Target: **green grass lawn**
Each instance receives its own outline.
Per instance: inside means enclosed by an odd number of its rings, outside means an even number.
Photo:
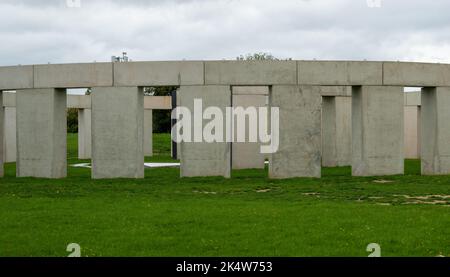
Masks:
[[[6,175],[0,182],[0,256],[67,256],[66,247],[71,242],[80,244],[82,256],[367,256],[366,247],[369,243],[380,243],[382,256],[450,256],[450,176],[432,177],[420,176],[420,161],[406,161],[406,176],[360,178],[352,177],[350,168],[324,168],[322,179],[268,180],[266,170],[251,170],[233,171],[232,179],[216,178],[199,178],[179,179],[179,168],[146,169],[144,180],[117,179],[111,180],[90,180],[90,169],[68,167],[69,178],[58,180],[15,178],[15,164],[5,164]],[[170,136],[154,134],[155,157],[146,161],[170,161]],[[68,164],[80,163],[76,156],[76,135],[68,135]]]

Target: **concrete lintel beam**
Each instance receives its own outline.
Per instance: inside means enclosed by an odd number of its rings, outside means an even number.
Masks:
[[[412,86],[425,87],[450,86],[450,64],[415,63],[405,62],[383,62],[383,84],[386,85]]]
[[[0,90],[28,89],[33,88],[33,66],[9,66],[5,67],[0,67]]]
[[[153,62],[136,62],[114,63],[114,86],[168,86],[191,85],[204,85],[204,64],[200,61],[155,61]]]
[[[383,79],[383,66],[382,62],[354,61],[298,61],[298,84],[303,85],[320,85],[341,86],[364,85],[382,85]]]
[[[207,61],[205,64],[205,84],[210,85],[293,85],[297,84],[297,70],[295,61]]]
[[[80,63],[78,64],[60,64],[38,65],[34,65],[34,88],[78,88],[101,87],[106,87],[113,86],[113,68],[112,63],[86,63],[84,64]]]

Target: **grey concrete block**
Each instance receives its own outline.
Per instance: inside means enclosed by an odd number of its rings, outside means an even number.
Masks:
[[[278,179],[300,177],[321,177],[321,90],[319,86],[273,86],[270,98],[270,103],[271,107],[279,107],[279,151],[271,155],[269,169],[269,177]]]
[[[404,106],[404,122],[405,154],[405,159],[416,159],[420,158],[420,112],[421,106]]]
[[[133,87],[113,87],[111,88],[93,88],[91,97],[92,105],[92,178],[96,179],[115,178],[144,178],[144,172],[143,131],[143,92],[141,88]]]
[[[16,173],[18,177],[64,178],[67,174],[67,134],[66,93],[66,89],[30,89],[30,90],[17,90],[16,124],[17,130],[17,160]]]
[[[210,85],[264,85],[297,84],[297,70],[295,61],[207,61],[205,64],[205,84]]]
[[[422,169],[421,170],[423,175],[446,175],[450,174],[450,110],[450,87],[439,87],[435,88],[422,88],[421,125],[421,165]]]
[[[235,133],[236,132],[238,124],[242,123],[246,123],[246,142],[233,142],[232,147],[232,169],[240,169],[265,168],[265,154],[261,154],[261,143],[257,142],[249,142],[249,126],[258,126],[258,119],[256,118],[252,120],[247,116],[245,121],[239,123],[237,117],[234,118]],[[242,107],[245,109],[249,107],[267,107],[268,98],[265,94],[259,95],[252,94],[248,95],[244,95],[242,90],[239,88],[239,95],[233,95],[233,107]],[[233,94],[235,93],[236,87],[233,87]],[[252,88],[248,90],[252,93]],[[266,87],[267,93],[269,89]]]
[[[383,85],[408,86],[420,86],[418,87],[429,86],[433,87],[440,86],[450,86],[450,64],[415,63],[401,62],[383,62]]]
[[[383,71],[382,62],[368,62],[364,61],[360,62],[356,61],[298,61],[298,84],[339,86],[362,85],[382,85],[383,79]]]
[[[232,90],[233,95],[264,95],[268,96],[269,94],[269,87],[267,86],[234,86],[233,85]]]
[[[170,96],[144,96],[144,109],[153,110],[171,110],[172,108],[172,97]]]
[[[144,111],[144,131],[143,129],[144,135],[144,155],[147,156],[153,156],[153,121],[152,110],[146,109]]]
[[[67,98],[67,108],[87,109],[91,109],[91,96],[89,95],[68,95]]]
[[[114,63],[114,86],[167,86],[190,85],[204,85],[204,67],[203,62],[199,61],[157,61],[153,62],[138,62]]]
[[[328,96],[352,97],[352,90],[351,86],[322,86],[321,89],[321,95],[325,97]]]
[[[6,67],[0,67],[0,90],[5,90],[26,89],[33,88],[33,66],[8,66]]]
[[[92,148],[91,125],[91,109],[79,109],[78,114],[78,159],[91,159],[92,155]]]
[[[396,175],[404,173],[404,119],[403,108],[404,104],[403,87],[389,86],[364,86],[353,88],[352,107],[352,174],[355,176],[365,176]]]
[[[81,63],[79,64],[59,64],[37,65],[34,66],[34,88],[83,88],[96,87],[113,86],[113,68],[112,63]]]
[[[351,166],[352,154],[351,156],[352,148],[351,143],[352,135],[352,131],[351,127],[352,123],[351,111],[352,107],[351,101],[351,97],[323,97],[322,116],[322,165],[326,167],[347,166]]]
[[[4,110],[4,162],[10,163],[11,162],[16,162],[17,147],[16,140],[16,107],[5,107]]]
[[[203,142],[181,142],[179,148],[181,152],[180,156],[181,166],[180,171],[181,177],[214,176],[221,176],[229,178],[231,174],[231,143],[225,142],[225,137],[223,142],[215,142],[211,143]],[[203,103],[203,109],[212,106],[219,107],[225,116],[225,107],[231,107],[231,90],[229,86],[182,86],[178,94],[180,106],[189,108],[192,114],[194,110],[194,99],[202,99]],[[204,125],[209,121],[203,120]],[[194,136],[194,130],[192,130],[192,136]],[[193,113],[191,117],[193,118]]]

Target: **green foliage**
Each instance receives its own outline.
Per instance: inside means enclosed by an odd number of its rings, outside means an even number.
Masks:
[[[67,132],[70,133],[77,133],[78,131],[78,109],[74,108],[69,108],[67,111]]]

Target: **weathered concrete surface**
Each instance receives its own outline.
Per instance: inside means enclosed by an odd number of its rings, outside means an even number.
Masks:
[[[16,107],[16,93],[12,92],[5,92],[4,90],[3,95],[3,107]]]
[[[181,177],[212,176],[221,176],[229,178],[231,174],[231,143],[224,142],[226,138],[224,131],[223,142],[214,142],[210,143],[204,142],[181,142],[180,145],[181,156],[180,154],[181,164],[180,171]],[[231,107],[231,88],[228,86],[181,86],[177,97],[180,99],[180,105],[189,108],[191,112],[192,121],[193,121],[194,99],[202,99],[204,111],[208,107],[212,106],[219,107],[225,116],[225,107]],[[203,120],[203,125],[205,125],[211,120]],[[192,126],[192,137],[194,137],[194,126]],[[225,129],[225,122],[223,128]]]
[[[143,118],[144,126],[144,131],[143,129],[144,135],[144,146],[143,144],[144,150],[144,155],[147,156],[153,156],[153,141],[152,137],[153,133],[153,123],[152,110],[144,110],[144,120]]]
[[[422,175],[443,175],[450,174],[450,116],[450,87],[438,87],[436,88],[423,88],[422,90],[421,123],[421,159]]]
[[[204,85],[204,67],[203,62],[199,61],[157,61],[153,62],[136,62],[114,63],[114,86],[167,86],[190,85]]]
[[[298,61],[298,84],[321,85],[341,86],[360,85],[383,85],[383,65],[381,62],[337,61]]]
[[[3,99],[3,93],[0,89],[0,177],[3,177],[4,175],[4,164],[3,166],[4,160],[4,118]]]
[[[448,64],[415,63],[401,62],[384,62],[383,65],[383,84],[386,85],[413,86],[429,86],[433,87],[438,86],[450,86],[450,65]]]
[[[66,96],[66,89],[31,89],[29,90],[18,90],[16,95],[17,127],[17,160],[16,173],[18,177],[64,178],[67,174],[67,152],[66,139],[67,135]]]
[[[91,96],[89,95],[68,95],[67,98],[67,108],[87,109],[91,109]]]
[[[171,110],[172,108],[172,100],[171,96],[144,96],[144,109],[157,110]]]
[[[205,84],[210,85],[286,85],[297,84],[297,70],[295,61],[205,61]]]
[[[352,127],[351,129],[352,122],[351,111],[352,107],[351,101],[351,97],[323,97],[322,112],[322,165],[326,167],[347,166],[351,166],[352,154],[352,148],[351,144],[352,138]]]
[[[258,126],[258,119],[247,116],[245,121],[246,127],[246,142],[234,142],[232,145],[232,169],[240,169],[265,168],[265,154],[261,154],[261,143],[257,142],[249,142],[249,126]],[[246,109],[249,107],[268,107],[268,101],[269,87],[232,87],[233,98],[232,102],[234,108],[239,107]],[[239,119],[235,116],[234,121],[235,135],[236,133],[238,124],[243,123],[238,121]],[[248,94],[245,94],[246,90]]]
[[[233,85],[232,90],[233,95],[264,95],[268,96],[269,94],[269,87],[267,86],[234,86]]]
[[[0,90],[5,90],[24,89],[33,88],[33,66],[8,66],[6,67],[0,67]]]
[[[279,107],[280,111],[279,125],[279,151],[271,155],[269,170],[269,177],[279,179],[283,178],[304,177],[321,177],[321,88],[318,86],[295,86],[273,86],[270,98],[270,103],[271,107]]]
[[[322,86],[321,89],[321,95],[325,97],[328,96],[332,96],[351,97],[352,95],[352,87],[350,86]]]
[[[405,159],[416,159],[420,158],[420,112],[421,106],[404,106],[404,127],[405,149]]]
[[[78,159],[91,159],[92,155],[92,150],[91,127],[91,109],[79,109],[78,112]]]
[[[361,87],[353,87],[352,108],[352,172],[353,176],[372,176],[404,174],[404,121],[403,108],[404,102],[403,87],[387,86],[363,86]]]
[[[16,140],[16,107],[5,107],[4,110],[4,153],[3,158],[4,156],[4,162],[16,162],[17,147]]]
[[[93,88],[91,97],[92,105],[92,178],[96,179],[113,178],[144,178],[144,172],[143,131],[143,89],[135,87],[114,87],[110,88]]]
[[[60,64],[38,65],[34,65],[34,88],[83,88],[94,87],[113,86],[113,68],[112,63],[87,63],[83,64]]]

